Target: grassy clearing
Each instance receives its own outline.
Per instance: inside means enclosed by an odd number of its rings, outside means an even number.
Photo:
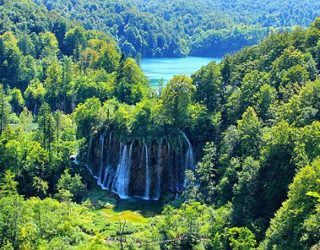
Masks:
[[[115,195],[109,192],[97,188],[90,191],[87,195],[86,200],[90,201],[92,205],[92,212],[97,215],[101,219],[100,223],[120,223],[124,221],[128,223],[139,224],[145,224],[148,222],[148,218],[155,216],[161,213],[163,205],[159,202],[147,201],[138,200],[138,199],[121,200]]]
[[[101,209],[97,211],[96,212],[96,213],[101,215],[102,218],[109,222],[121,222],[125,221],[130,223],[143,224],[147,223],[148,221],[148,219],[144,217],[139,213],[134,211],[129,211],[117,212],[113,209]]]

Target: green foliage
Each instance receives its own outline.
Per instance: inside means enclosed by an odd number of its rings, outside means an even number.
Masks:
[[[55,129],[54,125],[54,119],[49,106],[46,102],[40,108],[38,117],[39,131],[40,136],[42,139],[42,147],[49,150],[49,153],[51,153],[52,147],[52,145],[55,139],[55,135],[54,133]]]
[[[318,120],[319,111],[318,102],[318,89],[320,85],[320,81],[316,80],[317,81],[308,83],[300,90],[298,94],[294,95],[289,101],[281,106],[279,112],[279,117],[285,119],[291,124],[298,126],[304,126],[310,124],[314,120]]]
[[[175,209],[171,206],[166,207],[163,213],[163,219],[157,222],[157,226],[159,229],[161,239],[165,242],[167,239],[168,243],[163,243],[162,247],[169,248],[176,248],[191,249],[195,247],[201,243],[201,240],[208,236],[209,230],[207,222],[211,218],[210,210],[199,203],[195,202],[190,204],[185,204],[179,209]]]
[[[197,180],[192,170],[186,170],[185,173],[185,178],[184,189],[181,200],[184,202],[192,202],[199,201],[199,187],[198,187],[196,182]],[[178,201],[179,203],[179,200]]]
[[[296,130],[284,122],[280,122],[264,134],[264,141],[265,145],[261,153],[261,166],[259,176],[260,185],[262,190],[257,190],[256,195],[260,195],[260,210],[259,212],[262,217],[272,217],[281,204],[286,198],[289,184],[291,183],[295,173],[296,167],[292,161],[294,153],[294,141]]]
[[[256,243],[255,237],[251,231],[249,229],[245,228],[232,228],[228,230],[229,238],[230,243],[229,244],[232,249],[236,250],[240,250],[255,249]]]
[[[115,85],[114,95],[120,102],[124,102],[130,104],[135,104],[140,101],[146,96],[147,92],[147,80],[142,71],[133,59],[129,58],[122,63],[121,64],[117,74],[116,87]]]
[[[254,108],[249,107],[245,113],[243,114],[242,119],[237,121],[238,125],[237,128],[239,132],[239,138],[240,144],[237,150],[239,150],[240,155],[244,156],[248,156],[250,155],[254,157],[258,154],[261,143],[261,123],[255,112]]]
[[[73,204],[66,204],[50,199],[41,200],[37,198],[33,198],[25,201],[21,196],[9,196],[0,199],[0,248],[9,249],[48,248],[70,249],[85,244],[89,245],[94,243],[94,238],[85,233],[85,230],[89,230],[90,224],[85,225],[85,221],[92,221],[93,216],[88,210],[81,206]]]
[[[4,130],[6,126],[9,122],[9,115],[11,111],[11,107],[8,101],[8,98],[5,94],[3,87],[4,86],[0,84],[0,136]]]
[[[48,0],[35,0],[39,5],[43,4],[51,11],[57,11],[62,15],[80,22],[88,29],[94,29],[110,33],[119,40],[119,45],[125,54],[133,57],[141,53],[143,57],[164,56],[184,56],[189,54],[200,56],[221,56],[227,53],[234,52],[246,46],[256,43],[276,29],[284,30],[291,28],[295,25],[308,26],[319,14],[319,3],[315,0],[309,1],[305,0],[297,2],[291,1],[283,3],[272,1],[260,3],[253,0],[237,1],[214,1],[200,0],[195,2],[190,0],[186,1],[179,0],[173,1],[151,1],[136,0],[127,1],[119,0],[115,2],[110,0],[89,0],[75,3],[71,0],[58,1]],[[74,42],[64,44],[70,46],[69,55],[75,48]],[[317,40],[317,36],[310,34],[309,43]],[[316,31],[317,25],[314,25]]]
[[[54,34],[50,32],[46,32],[44,33],[40,33],[39,38],[40,39],[39,44],[39,57],[42,58],[46,58],[53,59],[53,60],[57,57],[59,50],[58,42],[56,37],[55,34]]]
[[[232,199],[233,206],[232,219],[234,224],[240,226],[247,225],[252,227],[255,222],[253,220],[256,216],[255,212],[259,209],[257,201],[256,202],[257,197],[256,197],[258,189],[259,189],[258,176],[260,168],[259,162],[248,156],[244,161],[242,165],[242,169],[238,173],[237,179],[238,179],[237,183],[234,185],[233,190],[234,195]]]
[[[21,62],[21,52],[18,46],[17,41],[14,35],[10,32],[7,32],[0,36],[0,55],[1,53],[0,62],[0,78],[1,82],[8,84],[12,86],[18,86],[18,78],[19,70]]]
[[[117,70],[118,66],[119,66],[120,56],[117,50],[117,49],[113,43],[108,43],[102,40],[96,39],[92,39],[88,41],[88,48],[82,54],[82,56],[87,58],[90,60],[87,62],[91,68],[97,68],[97,69],[101,68],[105,70],[106,72],[111,73]]]
[[[163,108],[164,116],[167,123],[171,124],[176,127],[183,129],[188,123],[189,118],[189,114],[188,109],[191,104],[192,100],[191,98],[195,89],[190,78],[183,76],[176,76],[171,80],[163,91],[161,97]]]
[[[26,99],[26,106],[27,106],[30,111],[31,109],[34,113],[38,113],[37,112],[44,100],[45,90],[43,84],[38,80],[33,80],[35,81],[31,81],[24,93],[24,95]]]
[[[121,244],[133,249],[253,249],[259,245],[261,249],[309,249],[319,243],[319,152],[320,138],[319,111],[320,27],[318,18],[308,29],[298,28],[277,34],[269,27],[288,28],[296,21],[306,25],[317,14],[318,4],[314,1],[278,4],[273,1],[262,3],[252,0],[215,2],[155,1],[117,2],[96,0],[79,2],[59,1],[45,1],[46,7],[83,22],[86,29],[51,12],[28,1],[1,1],[0,9],[0,76],[0,125],[0,249],[118,249]],[[87,157],[87,163],[96,165],[98,160],[92,157],[97,150],[97,139],[104,131],[113,131],[113,140],[121,142],[133,141],[138,144],[163,141],[169,142],[176,162],[182,161],[182,131],[190,138],[198,164],[196,171],[186,170],[183,193],[162,194],[165,202],[176,194],[175,207],[168,206],[162,214],[149,220],[132,213],[119,213],[104,201],[92,212],[86,207],[72,203],[82,201],[86,188],[92,189],[94,182],[82,165],[72,161],[77,154],[80,161]],[[149,87],[148,81],[134,59],[128,57],[140,53],[144,56],[211,55],[233,51],[260,40],[267,33],[273,33],[258,45],[246,48],[223,59],[221,63],[210,63],[191,76],[175,76],[158,94]],[[122,49],[122,56],[115,41],[107,34],[93,30],[94,27],[114,36]],[[163,147],[163,160],[171,158]],[[163,177],[162,187],[169,185]],[[129,224],[123,223],[119,219],[128,219]],[[169,170],[163,168],[164,178]],[[142,167],[139,161],[134,168]],[[255,13],[247,7],[254,6]],[[127,240],[120,244],[118,238]],[[303,10],[311,10],[302,16]],[[149,163],[156,162],[152,156]],[[47,197],[57,197],[59,201]]]
[[[306,126],[300,130],[297,136],[298,138],[295,144],[295,155],[296,153],[295,161],[297,165],[297,166],[302,167],[306,165],[310,164],[316,159],[319,157],[319,143],[318,145],[319,137],[319,129],[320,129],[319,125],[320,125],[318,121],[314,121],[311,125]]]
[[[147,135],[154,136],[158,133],[159,133],[159,126],[161,123],[159,120],[159,116],[157,108],[158,104],[159,105],[155,100],[151,100],[145,99],[137,104],[135,109],[133,111],[131,125],[130,125],[132,132],[135,136],[139,138],[143,138]]]
[[[76,109],[74,115],[76,121],[78,125],[78,130],[77,128],[79,138],[84,137],[86,137],[91,134],[91,131],[94,131],[95,127],[94,126],[99,123],[102,119],[103,117],[100,116],[99,111],[101,108],[101,104],[98,98],[93,98],[86,100],[86,102],[82,104],[80,104]]]
[[[57,184],[57,188],[58,192],[56,196],[62,201],[69,201],[67,200],[72,199],[75,201],[79,202],[81,201],[83,196],[86,189],[84,184],[82,182],[81,176],[77,174],[73,176],[71,176],[68,170],[65,170],[63,174],[60,178]]]
[[[206,202],[211,202],[213,201],[213,197],[215,190],[215,183],[217,172],[216,166],[217,156],[216,148],[213,143],[207,143],[204,149],[204,156],[202,159],[202,161],[198,163],[197,167],[196,172],[200,181],[200,190]]]
[[[284,247],[291,249],[310,249],[310,247],[318,243],[320,238],[316,231],[313,232],[305,229],[312,225],[312,221],[317,218],[315,214],[317,210],[317,199],[306,194],[311,191],[316,191],[320,189],[319,182],[319,161],[315,161],[310,165],[303,168],[298,172],[290,189],[287,202],[286,200],[280,209],[276,214],[274,219],[272,219],[270,227],[268,230],[266,239],[261,245],[266,249],[280,249]]]
[[[44,197],[48,194],[47,193],[49,187],[48,184],[49,183],[36,176],[33,179],[33,186],[37,193],[39,197]]]
[[[263,89],[263,85],[268,83],[269,79],[269,74],[268,74],[254,70],[253,71],[245,74],[242,81],[240,88],[236,88],[227,98],[228,100],[226,105],[228,113],[228,118],[232,123],[239,119],[241,114],[243,114],[250,105],[256,109],[259,109],[260,105],[266,105],[266,110],[263,110],[267,113],[261,113],[261,115],[268,114],[269,108],[275,98],[270,97],[266,100],[262,100],[258,97]],[[264,101],[270,103],[261,103]]]
[[[4,176],[1,181],[0,186],[0,198],[11,196],[17,194],[17,187],[18,183],[14,180],[15,176],[15,174],[9,170],[5,172]]]
[[[77,60],[81,59],[80,58],[81,52],[86,46],[86,37],[85,30],[81,27],[75,27],[77,28],[70,29],[66,34],[64,39],[64,43],[63,47],[64,49],[64,53],[68,56],[72,56]]]
[[[15,88],[11,91],[10,92],[10,104],[12,108],[12,111],[16,113],[20,114],[24,106],[24,99],[20,90]]]
[[[221,74],[219,66],[213,62],[206,66],[201,69],[192,76],[194,86],[196,86],[195,97],[194,97],[197,102],[205,105],[211,113],[220,109],[221,96],[220,90],[221,88]]]

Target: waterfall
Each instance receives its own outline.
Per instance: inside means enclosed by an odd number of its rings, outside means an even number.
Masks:
[[[109,141],[107,146],[107,150],[106,165],[104,176],[102,184],[103,185],[102,188],[105,189],[109,190],[110,188],[111,183],[113,175],[112,177],[113,170],[112,172],[112,165],[110,164],[110,160],[112,152],[112,135],[113,131],[111,131],[109,135]]]
[[[112,166],[109,164],[112,150],[111,146],[112,136],[112,130],[109,135],[109,141],[107,145],[107,154],[105,158],[106,165],[103,178],[101,183],[102,189],[107,189],[107,191],[110,187],[110,181],[112,177]]]
[[[126,149],[126,146],[123,146],[122,142],[120,145],[119,158],[119,163],[117,167],[116,172],[114,179],[112,183],[112,191],[116,193],[117,193],[118,182],[118,178],[119,178],[121,162],[123,162],[124,159],[123,154],[124,149]]]
[[[144,145],[145,153],[145,176],[146,174],[145,182],[145,186],[144,199],[146,200],[150,200],[150,196],[151,182],[151,175],[149,161],[149,152],[148,147],[145,143]]]
[[[172,192],[174,189],[174,181],[173,166],[172,157],[172,153],[169,141],[167,143],[168,157],[168,161],[169,177],[168,179],[169,183],[169,188]]]
[[[126,199],[132,196],[139,197],[145,200],[159,200],[163,191],[181,192],[185,183],[185,170],[189,169],[194,170],[196,166],[195,157],[192,144],[186,135],[182,131],[173,141],[181,144],[171,146],[169,139],[165,137],[149,143],[144,142],[142,145],[134,141],[130,144],[122,143],[118,141],[117,137],[113,138],[113,132],[109,130],[104,132],[102,130],[97,138],[93,135],[88,136],[87,159],[87,164],[84,164],[97,181],[97,183],[102,189],[106,189],[117,194],[122,199]],[[97,146],[99,150],[93,150],[93,145]],[[95,168],[91,167],[94,162],[96,164]],[[140,161],[139,165],[136,161]],[[75,156],[75,163],[77,164]]]
[[[130,196],[128,196],[130,176],[131,164],[132,150],[133,144],[131,144],[128,153],[128,149],[127,145],[121,145],[119,165],[118,165],[115,177],[113,184],[113,191],[118,194],[121,199],[126,199]]]
[[[103,172],[104,162],[103,164],[104,156],[104,148],[105,136],[105,132],[102,132],[104,133],[100,135],[100,141],[99,139],[101,146],[101,152],[100,163],[100,167],[98,179],[97,184],[103,188],[104,178]]]
[[[107,165],[105,173],[103,188],[107,190],[111,190],[112,188],[114,174],[112,165]]]
[[[156,177],[155,196],[154,200],[159,200],[161,193],[161,183],[162,165],[162,138],[158,144],[157,157],[157,162]]]
[[[71,154],[70,159],[74,159],[71,161],[76,165],[78,165],[76,166],[80,165],[80,161],[78,159],[79,155],[77,154],[79,153],[72,155]]]
[[[90,158],[90,156],[92,144],[93,139],[91,134],[90,133],[90,137],[88,145],[87,154],[87,164],[89,164]]]
[[[192,145],[191,144],[191,143],[185,134],[185,133],[182,132],[183,136],[185,139],[188,145],[188,149],[186,153],[185,160],[185,169],[190,169],[194,170],[195,168],[195,158]]]
[[[111,152],[112,148],[112,146],[111,148],[112,144],[112,137],[113,131],[111,131],[109,135],[109,149]]]
[[[90,174],[94,176],[94,174],[92,168],[90,166],[90,157],[92,145],[93,139],[92,134],[90,134],[90,137],[88,145],[87,154],[87,164],[86,162],[85,166],[90,173]]]
[[[94,178],[94,174],[92,170],[88,164],[84,164],[85,167]]]
[[[100,185],[103,190],[108,190],[108,186],[106,184],[108,181],[110,174],[110,167],[111,166],[107,165],[104,172],[103,178]]]

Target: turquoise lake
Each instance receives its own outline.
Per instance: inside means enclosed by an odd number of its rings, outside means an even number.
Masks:
[[[153,87],[157,87],[160,80],[163,80],[164,83],[167,83],[173,76],[178,75],[185,75],[190,76],[202,67],[206,65],[212,61],[220,62],[221,58],[196,57],[195,57],[186,57],[182,58],[142,58],[140,64],[143,71],[150,81],[150,83]]]

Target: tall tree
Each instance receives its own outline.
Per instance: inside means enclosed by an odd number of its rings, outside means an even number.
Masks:
[[[0,36],[0,81],[3,83],[8,84],[11,86],[18,86],[18,80],[20,65],[21,64],[22,54],[18,46],[17,41],[17,40],[14,35],[10,32],[7,32]]]
[[[39,110],[38,118],[38,122],[39,126],[38,130],[40,134],[42,143],[42,147],[49,151],[49,155],[51,158],[52,154],[52,147],[55,140],[55,124],[53,116],[51,112],[50,106],[46,103],[43,103]]]
[[[175,126],[182,129],[188,124],[189,118],[189,111],[188,109],[192,102],[192,96],[196,88],[192,84],[192,80],[185,76],[175,76],[167,85],[163,91],[161,97],[165,119],[166,122]]]
[[[9,114],[11,108],[9,104],[6,96],[2,85],[0,83],[0,135],[1,135],[5,128],[8,122],[8,118]]]

